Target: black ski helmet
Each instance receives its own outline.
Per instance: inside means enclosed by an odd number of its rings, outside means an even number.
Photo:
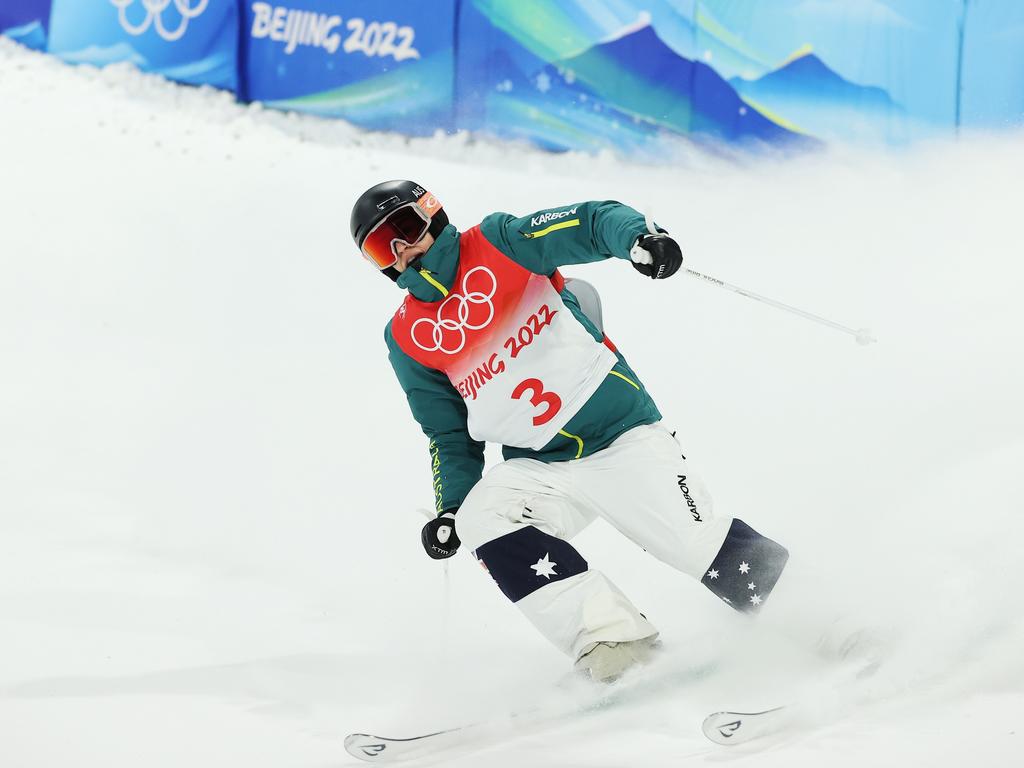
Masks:
[[[431,194],[422,186],[410,180],[392,180],[377,184],[365,191],[357,200],[352,209],[350,221],[350,231],[357,248],[362,248],[363,240],[372,229],[379,222],[392,210],[407,203],[414,203]],[[440,203],[435,203],[436,209],[432,214],[428,231],[435,239],[449,223],[448,217]],[[400,273],[393,267],[380,270],[392,280],[397,280]]]

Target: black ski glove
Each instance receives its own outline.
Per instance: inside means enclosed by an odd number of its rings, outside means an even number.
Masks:
[[[670,277],[678,271],[683,262],[683,256],[677,243],[666,233],[641,235],[631,251],[630,256],[634,268],[643,274],[654,279],[662,279]]]
[[[459,507],[455,507],[444,512],[439,516],[424,525],[421,532],[421,541],[426,552],[432,559],[446,559],[456,554],[461,543],[455,529],[454,517]]]

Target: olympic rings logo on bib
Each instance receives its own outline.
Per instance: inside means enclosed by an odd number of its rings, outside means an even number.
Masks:
[[[410,332],[413,342],[421,349],[427,352],[440,352],[450,355],[458,354],[464,347],[467,340],[466,330],[481,330],[491,323],[495,313],[494,306],[491,300],[497,292],[497,279],[488,267],[478,266],[468,271],[463,278],[461,294],[451,294],[438,308],[437,319],[422,318],[413,323]],[[487,286],[485,290],[473,290],[474,287],[481,289]]]

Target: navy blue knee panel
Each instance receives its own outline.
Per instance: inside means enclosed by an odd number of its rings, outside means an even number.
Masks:
[[[702,577],[701,582],[722,600],[741,612],[757,612],[774,587],[788,559],[788,551],[776,542],[756,532],[741,520],[734,519],[724,542],[707,573]]]
[[[516,602],[549,583],[568,578],[588,570],[587,562],[568,542],[549,535],[529,525],[479,546],[474,553],[488,571],[501,590],[511,601]]]

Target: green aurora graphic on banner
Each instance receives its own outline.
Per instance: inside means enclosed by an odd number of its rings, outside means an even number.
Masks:
[[[828,0],[716,0],[588,1],[513,3],[494,0],[466,0],[460,18],[461,38],[473,42],[459,50],[459,125],[474,130],[530,139],[554,149],[609,146],[658,150],[662,138],[676,136],[734,144],[812,145],[822,141],[896,144],[947,133],[961,125],[1000,127],[1024,123],[1024,4],[1004,5],[1000,12],[962,0]],[[985,94],[998,79],[1004,107],[997,119]],[[585,125],[589,134],[581,139],[578,128]],[[543,113],[543,123],[530,122]]]
[[[681,141],[709,146],[810,148],[836,143],[898,146],[967,129],[1006,129],[1024,125],[1024,2],[985,0],[491,0],[453,0],[427,6],[416,0],[395,0],[387,5],[365,0],[247,0],[237,5],[216,0],[182,0],[163,5],[134,0],[14,0],[0,10],[0,31],[27,45],[45,49],[73,63],[106,64],[123,60],[178,81],[236,89],[239,99],[348,121],[363,128],[422,136],[455,131],[529,142],[551,150],[615,151],[656,160]]]

